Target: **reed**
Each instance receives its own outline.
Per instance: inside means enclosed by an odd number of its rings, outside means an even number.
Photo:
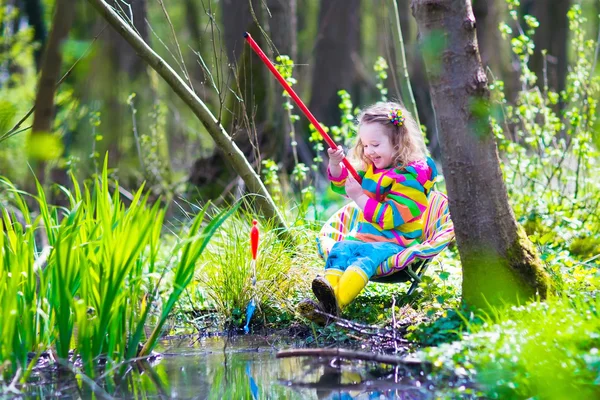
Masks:
[[[11,205],[1,208],[0,228],[0,376],[11,380],[18,371],[25,371],[20,380],[25,380],[42,351],[54,351],[62,363],[81,359],[86,376],[94,377],[102,368],[108,370],[128,359],[147,354],[153,349],[174,306],[193,277],[198,259],[221,224],[237,210],[237,205],[207,218],[208,204],[194,217],[189,227],[184,226],[172,248],[163,248],[161,234],[166,209],[158,202],[151,206],[142,186],[127,205],[121,200],[118,188],[110,189],[106,160],[101,175],[90,184],[81,186],[73,179],[73,189],[61,188],[69,200],[68,208],[60,208],[49,205],[42,187],[38,183],[36,199],[40,214],[33,220],[24,200],[25,195],[6,180],[0,180],[10,198]],[[37,249],[39,235],[46,236],[47,248]]]

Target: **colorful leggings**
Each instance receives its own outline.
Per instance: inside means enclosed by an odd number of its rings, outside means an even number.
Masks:
[[[326,262],[325,270],[332,269],[336,269],[343,272],[349,267],[354,266],[359,267],[366,275],[369,280],[372,277],[380,264],[391,256],[405,249],[401,245],[388,242],[370,242],[368,243],[355,240],[346,240],[334,243]]]

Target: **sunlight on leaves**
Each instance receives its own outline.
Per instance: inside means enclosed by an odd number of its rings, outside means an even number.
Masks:
[[[32,134],[28,137],[28,155],[29,159],[44,161],[52,160],[56,159],[62,155],[64,149],[62,143],[61,138],[57,135],[49,133],[38,133]]]

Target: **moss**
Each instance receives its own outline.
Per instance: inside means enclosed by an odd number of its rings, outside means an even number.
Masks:
[[[512,246],[508,248],[506,253],[509,267],[521,282],[522,281],[531,294],[529,298],[537,296],[545,300],[551,289],[551,280],[545,269],[536,249],[523,228],[519,226],[517,232],[517,237]]]
[[[475,252],[463,261],[463,302],[468,306],[485,309],[505,304],[518,304],[537,298],[546,299],[551,286],[549,276],[546,272],[536,250],[523,229],[519,227],[515,241],[502,255],[488,250]]]

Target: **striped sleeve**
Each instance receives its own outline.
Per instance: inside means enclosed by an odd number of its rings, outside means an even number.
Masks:
[[[369,199],[365,207],[364,214],[365,219],[370,222],[376,224],[383,229],[389,230],[418,219],[425,211],[427,204],[427,199],[425,193],[425,189],[422,184],[418,181],[414,175],[407,171],[400,171],[396,170],[393,183],[391,188],[383,202],[379,202],[373,199]]]
[[[345,184],[349,173],[346,167],[342,165],[342,174],[338,177],[333,177],[330,172],[329,167],[327,171],[329,180],[331,181],[331,188],[334,192],[342,195],[347,196],[345,188]],[[358,174],[362,179],[365,175],[365,171],[361,171],[357,171]]]
[[[346,167],[342,164],[342,171],[339,177],[334,177],[332,176],[329,168],[327,169],[328,177],[331,182],[331,188],[334,192],[342,195],[347,196],[345,189],[345,183],[348,176],[348,171]]]

